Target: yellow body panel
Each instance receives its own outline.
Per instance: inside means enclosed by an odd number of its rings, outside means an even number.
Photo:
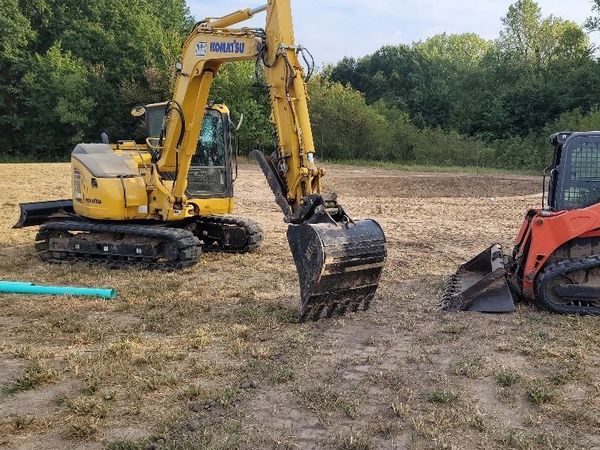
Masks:
[[[114,145],[113,144],[113,148],[116,154],[120,155],[125,154],[132,158],[137,165],[139,169],[143,171],[146,167],[146,169],[150,167],[152,162],[152,157],[146,145],[140,145],[133,142],[127,142]]]
[[[81,163],[73,158],[72,162],[73,196],[73,206],[76,213],[87,218],[103,220],[136,220],[148,218],[148,199],[144,177],[140,176],[121,178],[108,178],[96,177]]]
[[[227,197],[225,198],[197,199],[190,199],[189,202],[194,205],[199,209],[199,216],[219,215],[223,215],[232,214],[234,210],[235,206],[235,199]]]
[[[235,206],[234,198],[228,197],[189,199],[180,210],[172,208],[174,181],[160,179],[155,166],[152,162],[152,155],[147,145],[138,144],[134,141],[122,141],[110,146],[115,155],[127,166],[136,168],[133,173],[126,176],[95,176],[83,162],[95,159],[96,155],[79,155],[71,159],[73,200],[74,209],[77,214],[91,219],[120,221],[127,220],[145,220],[178,221],[189,217],[232,214]],[[209,107],[228,116],[230,110],[224,105],[218,104]]]

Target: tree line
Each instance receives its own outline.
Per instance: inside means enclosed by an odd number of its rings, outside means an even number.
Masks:
[[[439,35],[408,45],[385,46],[363,58],[348,58],[320,70],[309,83],[310,105],[315,140],[319,157],[332,160],[363,159],[419,164],[486,166],[525,169],[541,169],[549,160],[547,137],[555,131],[600,129],[600,62],[587,32],[600,29],[600,0],[595,0],[588,22],[583,26],[554,16],[543,17],[535,0],[518,0],[508,8],[498,40],[486,40],[475,34]],[[184,0],[97,0],[89,3],[76,0],[2,0],[0,51],[0,139],[4,159],[65,160],[76,142],[97,141],[101,131],[106,131],[113,140],[131,138],[137,123],[128,113],[133,106],[170,99],[174,70],[184,39],[194,23]],[[254,63],[239,63],[223,66],[211,92],[212,100],[228,104],[236,121],[243,112],[245,119],[237,138],[242,152],[257,148],[272,151],[274,139],[266,90],[256,79]]]
[[[172,68],[178,58],[183,40],[193,22],[184,0],[96,0],[87,2],[79,0],[2,0],[0,19],[0,87],[0,144],[6,157],[47,160],[64,159],[79,141],[97,141],[102,130],[117,138],[126,138],[135,125],[128,112],[136,104],[164,100],[171,90]]]
[[[389,152],[384,152],[392,159],[422,163],[495,166],[509,168],[539,169],[549,161],[547,137],[555,131],[600,129],[600,63],[586,31],[598,30],[600,20],[595,16],[600,10],[600,1],[596,0],[592,16],[584,28],[573,22],[552,16],[543,18],[539,5],[533,0],[517,0],[502,19],[503,29],[498,39],[490,41],[473,34],[451,35],[442,34],[411,45],[386,46],[363,58],[346,58],[328,70],[329,79],[352,87],[363,93],[367,104],[384,116],[396,135]]]

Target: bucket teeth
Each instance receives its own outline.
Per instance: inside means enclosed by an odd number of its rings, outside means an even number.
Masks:
[[[337,303],[332,303],[334,304],[331,304],[327,307],[326,318],[331,318],[333,315],[337,307]]]
[[[370,301],[366,301],[362,298],[346,300],[344,303],[336,302],[330,304],[324,303],[309,305],[302,309],[299,319],[300,324],[306,322],[309,318],[313,321],[317,321],[322,317],[330,318],[334,316],[340,316],[344,315],[349,311],[354,313],[358,312],[361,308],[365,311],[369,309],[370,305]]]
[[[305,323],[306,321],[306,320],[312,311],[312,308],[310,307],[306,308],[302,308],[299,318],[299,323]]]
[[[340,305],[339,309],[339,313],[340,315],[344,315],[346,313],[351,302],[351,300],[347,300],[342,304]]]
[[[463,310],[464,303],[459,295],[453,294],[448,294],[443,297],[440,307],[444,311],[458,311]]]
[[[319,305],[312,308],[312,319],[313,321],[317,321],[320,319],[322,312],[325,308],[325,305],[321,304],[323,305]]]
[[[440,306],[442,310],[447,311],[460,310],[460,302],[456,302],[457,292],[459,291],[460,281],[458,276],[454,274],[446,281],[446,285],[445,289]]]

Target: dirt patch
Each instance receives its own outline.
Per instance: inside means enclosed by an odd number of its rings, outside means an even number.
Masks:
[[[401,172],[383,169],[356,169],[344,167],[342,171],[334,169],[329,171],[325,184],[326,188],[344,195],[362,196],[368,191],[369,197],[428,198],[479,198],[506,197],[536,195],[542,191],[541,178],[532,176],[510,176],[478,174],[420,173]]]
[[[26,361],[21,360],[13,357],[9,355],[0,355],[0,384],[5,385],[9,383],[18,376],[27,365]]]
[[[436,310],[443,279],[461,263],[497,240],[509,247],[527,208],[539,205],[540,178],[484,175],[420,174],[345,166],[329,166],[327,188],[338,191],[342,204],[354,218],[370,217],[380,221],[387,235],[389,260],[371,310],[319,323],[296,324],[298,293],[297,278],[285,236],[286,227],[261,174],[254,166],[242,165],[237,185],[238,213],[261,222],[266,239],[260,251],[249,255],[205,254],[198,265],[177,273],[117,271],[94,267],[45,265],[37,259],[32,245],[36,230],[12,230],[20,202],[69,197],[69,168],[65,164],[0,165],[0,203],[5,211],[0,221],[0,275],[1,279],[117,288],[116,301],[7,295],[0,296],[0,387],[10,389],[0,397],[0,444],[8,448],[61,447],[92,448],[527,448],[589,448],[599,444],[600,341],[597,318],[556,317],[522,304],[514,315],[442,314]],[[21,379],[26,390],[14,391],[13,380]],[[18,184],[11,175],[17,170],[25,176]]]

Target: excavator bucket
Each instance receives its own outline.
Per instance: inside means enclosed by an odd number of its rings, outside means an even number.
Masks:
[[[356,311],[360,308],[367,310],[377,288],[386,257],[385,237],[382,229],[377,222],[369,219],[355,222],[341,223],[327,223],[290,225],[287,234],[288,239],[299,277],[302,306],[300,321],[308,319],[318,320],[323,313],[327,317],[337,314],[344,314],[347,310]]]
[[[496,243],[465,264],[459,267],[458,271],[449,279],[447,287],[442,303],[442,310],[453,311],[461,310],[494,313],[513,312],[516,308],[506,277],[507,273],[501,246]]]

